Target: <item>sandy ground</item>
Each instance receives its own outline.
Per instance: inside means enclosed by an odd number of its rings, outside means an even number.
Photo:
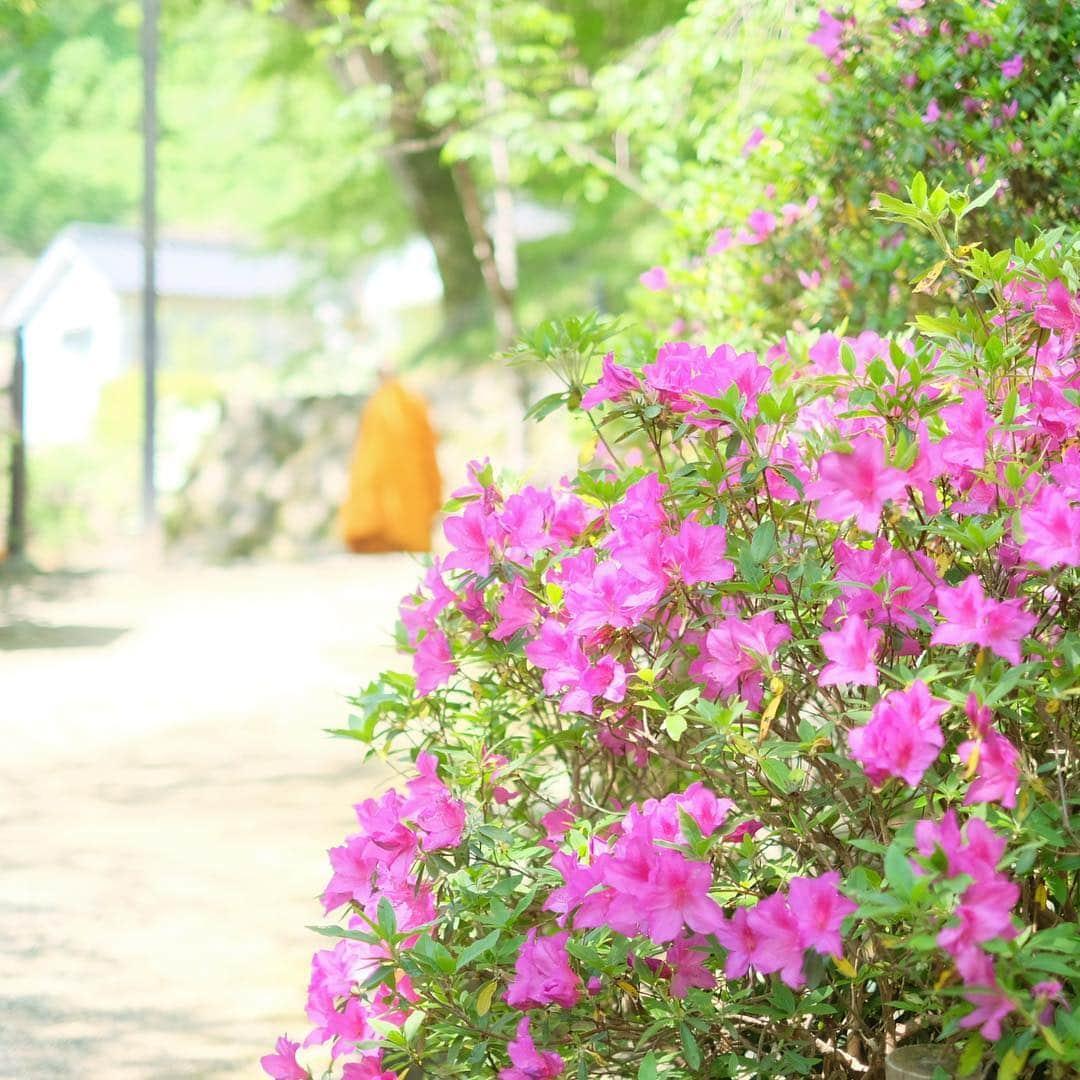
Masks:
[[[313,564],[108,574],[69,580],[59,596],[19,599],[18,622],[0,615],[0,1073],[3,1080],[254,1077],[278,1033],[303,1034],[303,997],[311,952],[322,942],[304,927],[321,919],[316,897],[328,876],[325,852],[351,827],[351,804],[386,785],[386,774],[360,764],[357,746],[322,735],[322,728],[343,725],[349,711],[343,696],[394,659],[389,642],[397,599],[417,577],[407,557],[334,558]]]

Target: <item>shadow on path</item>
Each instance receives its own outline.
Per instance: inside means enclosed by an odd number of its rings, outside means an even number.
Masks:
[[[0,650],[9,651],[32,649],[99,648],[109,645],[128,632],[129,628],[108,626],[57,625],[27,620],[16,620],[6,625],[0,625]]]

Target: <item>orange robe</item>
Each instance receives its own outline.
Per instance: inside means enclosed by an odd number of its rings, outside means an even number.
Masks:
[[[359,431],[351,462],[349,492],[339,514],[339,530],[346,545],[355,552],[406,551],[430,551],[433,520],[441,504],[441,483],[435,455],[435,438],[423,401],[408,392],[396,379],[389,378],[380,385],[362,410]]]

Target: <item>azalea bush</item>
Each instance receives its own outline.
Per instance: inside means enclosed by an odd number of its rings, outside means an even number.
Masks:
[[[673,315],[708,331],[784,332],[793,324],[829,327],[848,317],[858,326],[897,330],[915,312],[934,307],[911,280],[933,265],[931,240],[873,214],[875,191],[898,193],[895,179],[922,170],[933,184],[996,191],[981,216],[980,238],[995,249],[1039,227],[1077,219],[1080,208],[1080,6],[1055,0],[899,0],[823,7],[807,4],[811,31],[796,27],[774,49],[773,68],[784,62],[802,74],[787,76],[789,100],[781,109],[770,99],[767,113],[743,115],[744,129],[711,168],[696,162],[682,167],[689,179],[675,213],[681,237],[665,262],[642,280],[661,295],[647,306],[661,326]]]
[[[262,1065],[277,1080],[439,1078],[881,1076],[886,1055],[901,1043],[933,1043],[954,1054],[942,1075],[1075,1076],[1080,1067],[1078,884],[1080,877],[1080,271],[1077,240],[1059,230],[993,253],[962,235],[978,199],[928,186],[918,175],[905,198],[883,196],[884,213],[940,245],[941,277],[966,298],[898,336],[796,335],[759,352],[673,340],[644,355],[604,355],[598,382],[586,379],[612,328],[590,318],[540,328],[515,357],[556,371],[566,389],[535,412],[565,405],[596,425],[596,460],[553,490],[511,485],[477,462],[444,521],[450,549],[401,606],[401,647],[412,656],[412,674],[387,673],[360,694],[343,736],[403,767],[404,786],[358,804],[356,831],[331,852],[323,946],[313,955],[303,1038],[283,1037]]]

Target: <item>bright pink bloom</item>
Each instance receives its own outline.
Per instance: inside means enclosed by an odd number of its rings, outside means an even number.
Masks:
[[[747,921],[756,941],[750,960],[755,969],[763,974],[779,972],[783,982],[795,990],[806,984],[803,972],[804,946],[798,920],[782,893],[776,893],[762,900],[748,912]]]
[[[289,1040],[287,1036],[282,1036],[277,1040],[275,1053],[263,1056],[260,1060],[260,1064],[265,1073],[275,1080],[310,1080],[310,1074],[308,1070],[301,1067],[296,1060],[296,1054],[299,1049],[300,1044]]]
[[[662,558],[671,577],[690,585],[704,582],[715,583],[730,580],[734,575],[734,563],[726,557],[726,530],[720,525],[703,525],[691,519],[686,519],[681,523],[679,531],[676,535],[664,538],[661,545]]]
[[[1047,570],[1059,566],[1080,566],[1080,508],[1074,507],[1060,491],[1045,484],[1032,504],[1020,512],[1020,525],[1026,539],[1021,548],[1021,555]]]
[[[850,616],[844,620],[839,631],[822,633],[819,638],[822,648],[830,662],[822,670],[818,678],[819,685],[878,685],[878,672],[875,656],[883,636],[882,631],[875,628],[869,628],[865,620],[858,616]]]
[[[964,995],[965,1000],[975,1006],[974,1010],[958,1022],[962,1028],[978,1028],[984,1037],[992,1041],[1000,1039],[1002,1032],[1001,1023],[1015,1008],[1014,1004],[1001,990],[996,980],[992,959],[980,949],[968,949],[956,957],[957,967],[966,987]]]
[[[1001,63],[1000,67],[1003,77],[1007,80],[1011,80],[1018,77],[1023,71],[1024,65],[1024,57],[1020,52],[1009,59]]]
[[[601,378],[582,396],[581,409],[590,410],[602,402],[622,400],[630,393],[641,389],[640,379],[629,369],[615,363],[613,353],[608,352],[603,358]]]
[[[508,1043],[508,1051],[513,1067],[501,1069],[499,1073],[499,1080],[547,1080],[562,1075],[564,1070],[564,1062],[561,1056],[555,1052],[538,1051],[530,1035],[530,1017],[524,1016],[519,1022],[516,1032],[516,1038]]]
[[[1055,279],[1046,286],[1046,303],[1035,307],[1034,318],[1038,325],[1065,333],[1073,333],[1080,332],[1080,297],[1073,296],[1060,281]]]
[[[994,420],[987,407],[986,399],[981,392],[974,390],[962,394],[962,401],[945,406],[939,413],[948,425],[950,434],[940,443],[940,452],[943,461],[949,464],[969,466],[978,469],[984,466]]]
[[[838,65],[843,62],[843,52],[841,46],[845,29],[845,24],[823,8],[819,13],[819,28],[810,34],[807,39],[809,43],[819,48],[826,58]]]
[[[422,834],[422,843],[425,851],[436,851],[456,847],[460,844],[466,820],[465,806],[462,801],[452,798],[448,788],[437,776],[438,761],[432,754],[420,753],[415,761],[420,775],[408,783],[408,796],[401,808],[401,816],[416,823]]]
[[[936,98],[932,98],[928,104],[926,109],[921,118],[925,124],[932,124],[939,120],[941,116],[941,111]]]
[[[751,965],[754,952],[757,946],[757,937],[748,919],[750,909],[740,906],[731,918],[718,927],[714,932],[718,940],[729,953],[725,962],[725,978],[732,980],[746,975]]]
[[[745,245],[755,245],[763,242],[777,227],[777,219],[771,212],[758,208],[749,214],[747,220],[747,228],[740,230],[736,237],[736,241]]]
[[[988,802],[998,802],[1007,809],[1015,807],[1019,782],[1019,750],[993,727],[990,710],[979,706],[974,694],[968,697],[966,710],[978,738],[960,743],[958,753],[962,762],[969,766],[974,764],[976,779],[969,788],[965,800],[965,805]]]
[[[665,268],[658,266],[654,266],[640,275],[639,280],[642,285],[651,291],[663,291],[670,288],[671,283]]]
[[[848,739],[852,757],[861,763],[872,783],[879,785],[891,776],[899,777],[912,787],[917,786],[925,772],[936,759],[945,741],[938,720],[950,708],[947,702],[931,697],[927,685],[917,680],[908,690],[891,692],[875,705],[868,723],[849,732]]]
[[[731,247],[734,242],[734,234],[731,228],[726,227],[720,229],[715,233],[711,242],[706,251],[707,254],[712,255],[719,254]]]
[[[1036,624],[1037,618],[1024,610],[1022,599],[997,601],[986,596],[978,576],[972,574],[958,587],[941,586],[936,591],[938,607],[944,622],[936,627],[931,639],[931,644],[976,645],[989,649],[1015,665],[1021,662],[1021,641]]]
[[[858,527],[866,532],[874,532],[878,527],[880,516],[886,502],[903,500],[906,496],[907,475],[900,470],[885,464],[884,447],[879,438],[865,433],[851,440],[853,450],[849,453],[833,452],[824,454],[818,465],[819,479],[806,487],[806,497],[818,500],[818,515],[827,520],[841,522],[854,515]]]
[[[377,1051],[373,1053],[367,1052],[359,1062],[352,1062],[345,1065],[342,1074],[342,1080],[397,1080],[397,1072],[390,1070],[383,1070],[382,1065],[382,1051]]]
[[[798,877],[792,878],[788,887],[789,904],[798,924],[801,942],[805,948],[813,948],[821,955],[842,956],[841,925],[845,917],[855,912],[858,906],[839,891],[839,873],[829,872],[816,878]]]
[[[640,905],[644,929],[652,940],[659,944],[671,941],[682,931],[684,925],[699,933],[711,933],[724,923],[723,911],[707,893],[712,884],[711,868],[708,864],[689,860],[677,851],[658,848],[647,887],[635,900]]]
[[[955,957],[967,949],[993,939],[1012,939],[1017,933],[1012,920],[1012,912],[1020,896],[1020,886],[1002,875],[997,875],[992,878],[972,883],[963,893],[955,913],[959,920],[958,925],[945,928],[937,936],[938,945]]]
[[[492,544],[497,532],[496,524],[480,502],[473,502],[466,507],[462,515],[447,518],[443,525],[444,534],[453,549],[444,562],[444,567],[471,570],[483,578],[490,573]]]
[[[534,927],[528,933],[525,941],[522,945],[515,965],[515,976],[504,998],[511,1007],[522,1009],[539,1008],[553,1003],[570,1009],[580,1001],[581,978],[570,967],[566,949],[569,932],[563,932],[541,938],[537,938],[537,931]]]
[[[500,641],[506,640],[522,629],[538,630],[539,612],[537,601],[528,590],[521,578],[515,577],[507,586],[504,594],[497,607],[498,623],[491,632],[492,639]]]
[[[747,158],[765,138],[765,134],[761,127],[755,127],[744,144],[742,150],[742,155]]]
[[[453,674],[459,669],[453,660],[447,635],[440,630],[429,630],[419,643],[413,656],[413,666],[416,677],[416,689],[419,696],[424,696],[441,686],[446,685]]]
[[[708,679],[710,689],[724,697],[739,693],[753,708],[760,704],[765,673],[773,670],[772,657],[781,643],[791,639],[791,631],[786,625],[778,623],[772,612],[762,612],[746,620],[736,617],[729,617],[710,630],[706,638],[705,651],[693,670]]]
[[[709,953],[709,948],[706,938],[700,935],[694,935],[676,940],[666,952],[666,962],[673,971],[670,987],[671,996],[684,999],[690,987],[709,989],[716,985],[715,977],[703,964]]]

